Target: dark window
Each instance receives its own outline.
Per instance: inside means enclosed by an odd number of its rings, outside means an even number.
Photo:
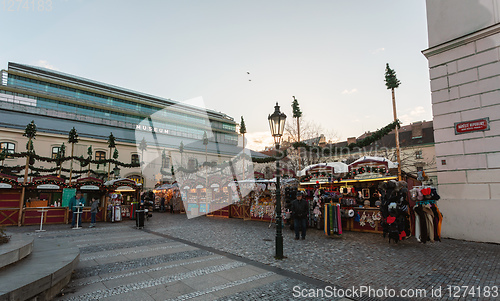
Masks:
[[[137,154],[132,154],[131,157],[131,163],[134,164],[138,164],[140,163],[139,159],[139,155]]]
[[[52,147],[52,159],[56,159],[57,157],[58,152],[59,154],[60,148],[61,147]]]
[[[15,151],[15,144],[13,143],[7,142],[3,142],[1,143],[0,144],[0,152],[3,152],[4,150],[9,154],[13,154]],[[12,158],[11,156],[7,156],[7,158]]]
[[[106,152],[104,151],[96,151],[95,154],[95,160],[105,160],[106,158]]]

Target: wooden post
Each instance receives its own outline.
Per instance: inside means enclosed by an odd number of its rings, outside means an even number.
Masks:
[[[71,157],[73,158],[71,158],[70,169],[69,185],[71,187],[72,176],[73,160],[74,147],[74,143],[72,143]]]
[[[396,125],[395,130],[396,150],[397,155],[398,171],[398,181],[402,181],[401,174],[401,162],[400,153],[399,134],[399,127],[400,126]],[[395,92],[393,87],[392,90],[392,99],[393,109],[394,121],[397,121],[396,102],[395,101]]]
[[[22,224],[22,218],[24,202],[26,185],[28,176],[29,164],[30,159],[29,152],[29,147],[31,142],[31,138],[29,138],[28,143],[28,153],[26,159],[25,169],[25,173],[23,181],[23,186],[19,203],[19,211],[18,222],[18,226],[21,226]]]

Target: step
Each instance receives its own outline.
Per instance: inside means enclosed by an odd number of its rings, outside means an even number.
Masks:
[[[32,253],[24,259],[6,267],[0,271],[0,301],[9,300],[27,300],[34,299],[38,301],[45,300],[50,300],[54,297],[67,285],[70,280],[71,276],[79,261],[79,249],[64,240],[58,239],[47,239],[35,238],[34,240]]]
[[[34,238],[25,235],[19,234],[17,235],[13,235],[8,243],[0,244],[0,269],[21,260],[32,252],[33,248],[33,244]]]

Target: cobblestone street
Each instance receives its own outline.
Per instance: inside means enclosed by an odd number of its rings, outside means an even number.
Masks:
[[[145,230],[137,230],[133,221],[128,220],[117,223],[99,223],[97,228],[73,230],[67,225],[46,225],[47,232],[35,234],[35,227],[7,228],[10,233],[25,233],[38,239],[55,238],[72,241],[80,250],[80,262],[70,283],[56,299],[63,300],[287,300],[295,299],[293,287],[316,290],[330,285],[337,288],[359,288],[364,285],[376,289],[427,289],[427,297],[414,299],[430,299],[431,289],[442,287],[442,297],[434,300],[490,300],[494,298],[450,297],[447,290],[448,285],[491,287],[500,285],[499,245],[459,241],[446,239],[439,243],[419,244],[412,238],[398,244],[390,243],[380,235],[363,233],[345,232],[341,237],[329,238],[321,231],[309,228],[306,240],[294,241],[292,231],[284,227],[284,253],[287,258],[281,261],[274,260],[274,245],[275,227],[269,223],[243,220],[202,217],[188,220],[184,215],[173,215],[166,213],[154,213],[153,219],[147,220]],[[353,298],[360,300],[369,300],[366,293],[364,298]]]

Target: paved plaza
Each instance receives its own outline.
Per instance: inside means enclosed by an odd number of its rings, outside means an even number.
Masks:
[[[363,287],[373,289],[372,294],[380,293],[385,287],[398,293],[402,290],[426,289],[426,297],[412,298],[369,298],[368,293],[350,298],[357,300],[395,299],[442,300],[490,300],[494,299],[462,294],[449,296],[448,285],[455,294],[453,286],[496,287],[500,285],[500,245],[469,242],[445,239],[441,242],[418,244],[414,238],[395,244],[376,234],[346,232],[340,237],[326,237],[322,231],[309,229],[306,240],[293,240],[293,234],[288,228],[284,228],[284,253],[287,258],[281,261],[274,259],[274,246],[275,226],[265,222],[203,217],[188,220],[184,215],[174,215],[167,213],[155,213],[143,230],[135,230],[135,222],[128,220],[117,223],[98,223],[98,227],[74,230],[68,225],[46,225],[44,233],[35,233],[36,227],[7,228],[9,232],[33,236],[38,240],[59,239],[72,242],[80,249],[80,261],[70,283],[56,299],[61,300],[292,300],[347,300],[340,298],[315,298],[322,292],[337,290],[359,290]],[[432,298],[431,293],[441,288],[441,298]],[[300,293],[312,298],[294,298]]]

